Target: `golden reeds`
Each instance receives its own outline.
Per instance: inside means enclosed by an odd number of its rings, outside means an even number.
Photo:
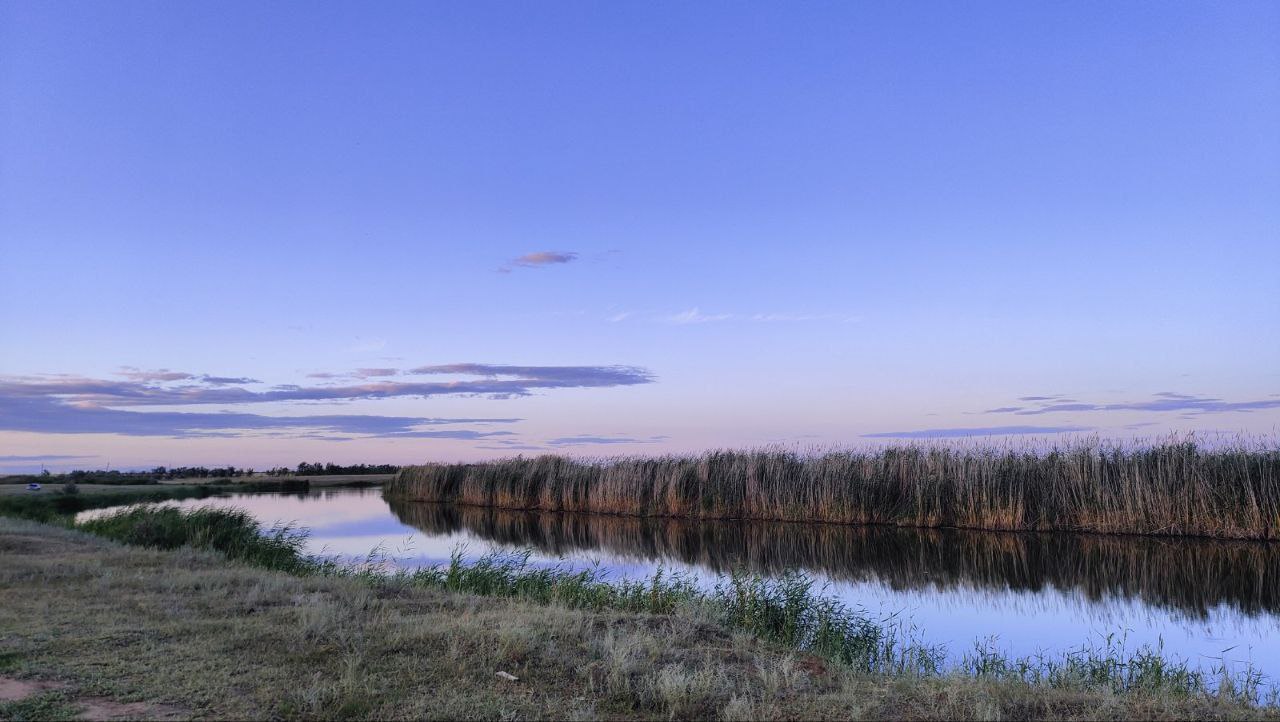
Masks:
[[[1006,530],[1061,531],[1263,539],[1280,539],[1280,450],[1274,444],[1207,449],[1187,441],[1172,441],[1142,448],[1086,442],[1046,450],[965,446],[899,446],[867,451],[848,450],[806,454],[783,450],[713,451],[701,455],[583,461],[556,456],[523,457],[473,464],[432,464],[404,467],[384,491],[391,498],[517,509],[713,519],[749,519]]]

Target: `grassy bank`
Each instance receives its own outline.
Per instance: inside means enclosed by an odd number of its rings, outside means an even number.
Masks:
[[[861,672],[921,678],[950,675],[996,678],[1043,686],[1124,693],[1138,691],[1167,693],[1186,698],[1213,696],[1221,691],[1243,702],[1258,703],[1258,679],[1250,674],[1230,675],[1224,669],[1206,674],[1165,658],[1153,649],[1127,650],[1116,644],[1087,647],[1058,659],[1011,659],[985,647],[977,647],[957,665],[946,666],[944,650],[914,641],[895,626],[876,621],[814,591],[812,581],[802,573],[788,572],[775,579],[735,570],[710,590],[689,579],[660,572],[646,581],[609,582],[597,572],[530,566],[528,552],[487,556],[467,565],[457,553],[447,566],[408,571],[390,569],[373,558],[356,566],[303,555],[305,532],[286,527],[265,528],[243,511],[232,509],[185,510],[139,506],[78,524],[81,530],[130,544],[163,549],[189,547],[220,552],[233,560],[296,574],[356,579],[375,588],[426,588],[598,611],[688,616],[739,632]]]
[[[472,464],[431,464],[404,468],[383,491],[390,498],[506,508],[706,519],[747,519],[1004,530],[1065,531],[1255,539],[1280,539],[1280,447],[1273,443],[1207,450],[1189,442],[1137,447],[1083,443],[1048,450],[965,446],[910,446],[804,455],[782,451],[716,451],[700,455],[582,461],[552,455]]]
[[[530,567],[527,553],[485,557],[467,566],[456,554],[448,566],[392,576],[378,583],[433,588],[578,608],[686,616],[764,640],[797,653],[808,654],[855,672],[918,680],[944,678],[997,680],[1048,689],[1117,694],[1162,694],[1181,699],[1226,699],[1251,707],[1262,702],[1261,677],[1249,671],[1233,673],[1221,668],[1204,671],[1167,658],[1153,648],[1127,649],[1115,635],[1057,657],[1013,658],[979,642],[956,662],[948,665],[944,648],[923,644],[894,623],[874,620],[832,598],[816,593],[811,579],[795,571],[773,579],[742,573],[732,573],[711,589],[700,588],[689,579],[658,574],[642,582],[605,582],[591,572]],[[1266,703],[1274,705],[1276,696],[1268,694]]]
[[[17,491],[0,495],[0,515],[49,522],[69,523],[76,514],[82,511],[123,505],[207,497],[236,493],[277,492],[304,493],[311,487],[308,480],[283,480],[219,484],[119,486],[111,485],[54,487],[39,492]]]
[[[1158,659],[1105,651],[1038,668],[977,651],[959,672],[944,674],[918,664],[895,670],[858,661],[895,659],[875,649],[910,648],[882,636],[883,628],[819,600],[799,577],[773,584],[750,578],[734,579],[715,592],[698,592],[678,578],[630,586],[607,585],[589,575],[530,569],[517,557],[391,576],[321,567],[284,572],[263,568],[256,553],[229,560],[217,539],[248,540],[229,528],[253,525],[231,513],[221,522],[189,515],[180,548],[177,533],[141,532],[156,522],[133,512],[92,528],[126,541],[154,540],[154,548],[121,545],[83,531],[0,517],[0,675],[62,685],[21,708],[63,717],[89,696],[134,705],[134,716],[327,718],[844,719],[1052,718],[1261,719],[1275,716],[1276,709],[1254,706],[1240,686],[1213,693],[1202,680]]]

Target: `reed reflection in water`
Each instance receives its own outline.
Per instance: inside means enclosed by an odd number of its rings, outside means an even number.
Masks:
[[[709,521],[521,511],[388,499],[390,508],[400,521],[432,535],[464,532],[504,545],[533,548],[550,556],[569,556],[575,552],[601,550],[620,556],[652,561],[673,560],[724,574],[737,568],[770,576],[798,568],[839,581],[876,581],[899,591],[966,587],[999,591],[1039,592],[1048,588],[1081,595],[1091,601],[1115,598],[1140,601],[1190,619],[1205,619],[1215,607],[1226,606],[1249,615],[1280,612],[1280,543],[1048,533],[1005,533],[847,525],[733,521]]]

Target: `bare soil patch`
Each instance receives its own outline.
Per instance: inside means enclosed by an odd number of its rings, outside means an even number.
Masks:
[[[76,719],[101,721],[114,720],[171,720],[182,719],[188,716],[182,709],[168,705],[143,702],[123,703],[100,697],[80,697],[68,694],[67,703],[78,710]],[[0,675],[0,702],[17,702],[44,693],[69,689],[66,683],[43,680],[24,680]]]
[[[31,680],[22,680],[4,676],[0,676],[0,701],[18,701],[39,693],[65,688],[66,685],[54,682]]]

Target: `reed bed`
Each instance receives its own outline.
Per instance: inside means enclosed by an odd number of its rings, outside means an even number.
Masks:
[[[1280,539],[1280,446],[1273,440],[1207,449],[1193,441],[1172,440],[1149,445],[1129,446],[1092,440],[1051,447],[906,446],[807,453],[778,449],[709,452],[699,455],[580,460],[552,455],[464,464],[432,464],[404,467],[383,490],[388,498],[515,509],[703,519],[746,519],[1025,531],[1060,531],[1253,539]]]

